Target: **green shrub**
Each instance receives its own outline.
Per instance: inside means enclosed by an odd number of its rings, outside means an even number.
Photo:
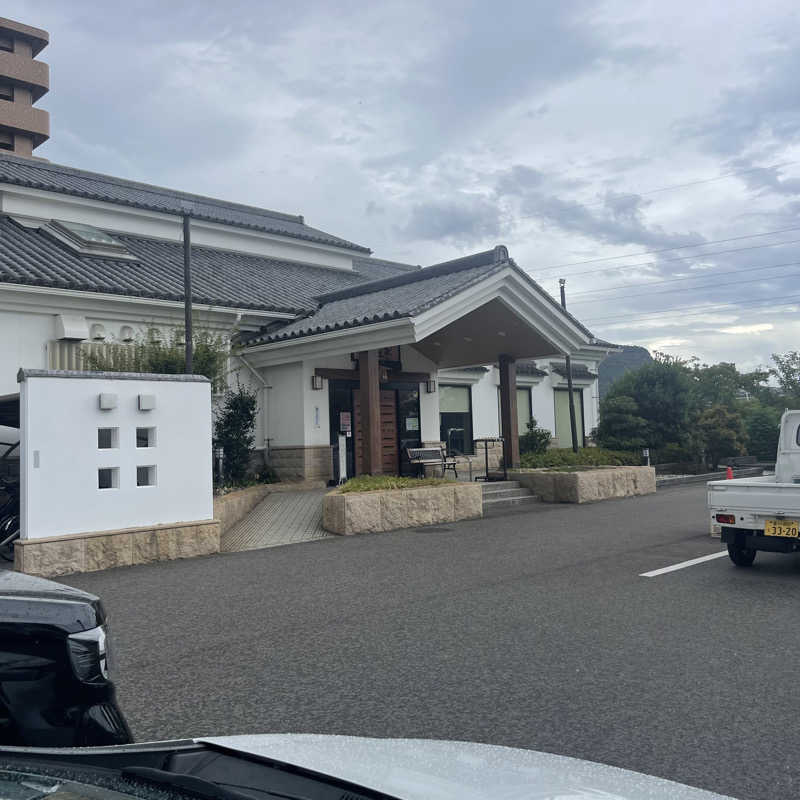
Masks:
[[[521,466],[525,468],[565,467],[574,466],[624,466],[628,465],[637,466],[643,464],[639,452],[615,451],[599,448],[581,448],[576,454],[569,448],[555,448],[539,454],[526,453],[521,456]]]
[[[352,478],[338,488],[341,493],[358,492],[363,492],[394,489],[409,489],[427,486],[435,486],[453,482],[438,478],[419,478],[385,475],[365,475]]]
[[[542,453],[546,451],[551,439],[551,432],[547,429],[539,428],[535,419],[531,418],[527,425],[527,432],[519,436],[520,453]]]
[[[667,443],[656,451],[651,451],[651,463],[668,463],[681,462],[685,463],[696,462],[698,459],[698,453],[694,452],[690,447],[673,443]]]
[[[223,478],[227,485],[241,485],[247,480],[250,469],[250,460],[255,438],[254,431],[257,408],[256,392],[238,383],[236,389],[227,389],[221,404],[215,413],[213,447],[223,449]]]

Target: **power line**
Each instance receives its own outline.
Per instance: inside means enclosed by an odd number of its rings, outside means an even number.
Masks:
[[[793,165],[800,163],[800,159],[764,166],[754,167],[743,170],[726,173],[722,175],[685,183],[669,185],[640,192],[628,191],[623,194],[645,196],[666,191],[710,183],[753,172],[770,170]],[[602,200],[566,204],[561,208],[585,208],[604,204],[608,201]],[[514,219],[531,219],[540,218],[542,214],[528,214],[524,215],[517,215]]]
[[[659,290],[654,292],[643,292],[620,296],[613,299],[626,299],[657,294],[691,291],[708,288],[719,288],[719,283],[709,283],[688,287],[683,287],[672,289]],[[725,287],[753,283],[763,281],[765,278],[760,277],[739,281],[725,281]],[[596,303],[598,300],[586,300],[582,301],[574,301],[571,305],[592,303]],[[797,273],[791,274],[772,277],[777,278],[800,277]]]
[[[660,263],[691,260],[696,260],[702,258],[712,258],[721,255],[754,250],[784,245],[800,243],[800,239],[779,242],[762,244],[716,251],[712,253],[705,253],[697,255],[687,256],[679,256],[663,259]],[[649,261],[632,264],[606,268],[599,270],[587,270],[569,273],[563,273],[558,277],[574,277],[587,274],[600,274],[627,269],[633,269],[639,267],[655,266],[656,262]]]
[[[590,322],[596,322],[606,320],[618,320],[622,318],[629,320],[638,320],[698,309],[698,313],[712,312],[731,307],[735,308],[786,299],[796,297],[800,298],[800,294],[796,295],[785,295],[740,302],[735,301],[716,303],[697,304],[686,306],[678,306],[666,309],[649,312],[644,312],[630,316],[617,314],[588,320]]]
[[[696,275],[650,282],[643,284],[624,284],[600,289],[586,290],[579,292],[575,292],[571,294],[573,298],[577,296],[614,291],[623,288],[641,287],[645,288],[668,283],[702,279],[710,275],[734,275],[756,271],[774,269],[790,266],[800,265],[800,261],[793,261],[779,264],[758,266],[735,270],[724,270],[716,272],[711,271]],[[695,287],[685,287],[688,289]]]
[[[567,263],[545,267],[541,270],[551,270],[560,269],[565,267],[582,265],[626,258],[630,258],[653,254],[658,254],[683,249],[695,248],[704,246],[767,236],[800,230],[800,226],[794,226],[773,231],[702,242],[647,251],[642,251],[625,255],[611,256]]]
[[[734,308],[745,307],[757,304],[769,303],[773,301],[781,301],[793,298],[800,298],[800,294],[794,295],[782,295],[749,301],[703,304],[698,304],[687,306],[677,306],[666,309],[643,313],[636,315],[626,315],[622,313],[608,316],[581,320],[587,324],[610,320],[617,321],[642,321],[646,319],[666,315],[673,315],[677,312],[683,312],[698,309],[697,314],[719,311],[725,308]],[[682,317],[695,315],[689,314]]]

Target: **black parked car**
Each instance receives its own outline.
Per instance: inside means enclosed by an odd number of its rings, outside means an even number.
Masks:
[[[115,700],[115,691],[109,675],[109,658],[106,617],[100,600],[91,594],[47,580],[9,571],[0,571],[0,745],[59,747],[122,744],[132,742],[130,730]]]

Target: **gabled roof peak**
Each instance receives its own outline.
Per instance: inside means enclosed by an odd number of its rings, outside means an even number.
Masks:
[[[452,274],[482,266],[488,267],[510,261],[507,248],[501,244],[492,249],[440,263],[404,274],[365,283],[321,295],[315,299],[322,305],[337,300],[345,299],[421,281],[447,274]]]

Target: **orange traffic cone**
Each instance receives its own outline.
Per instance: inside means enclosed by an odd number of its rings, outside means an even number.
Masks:
[[[726,479],[730,480],[734,478],[733,471],[732,469],[729,465],[726,470]]]

